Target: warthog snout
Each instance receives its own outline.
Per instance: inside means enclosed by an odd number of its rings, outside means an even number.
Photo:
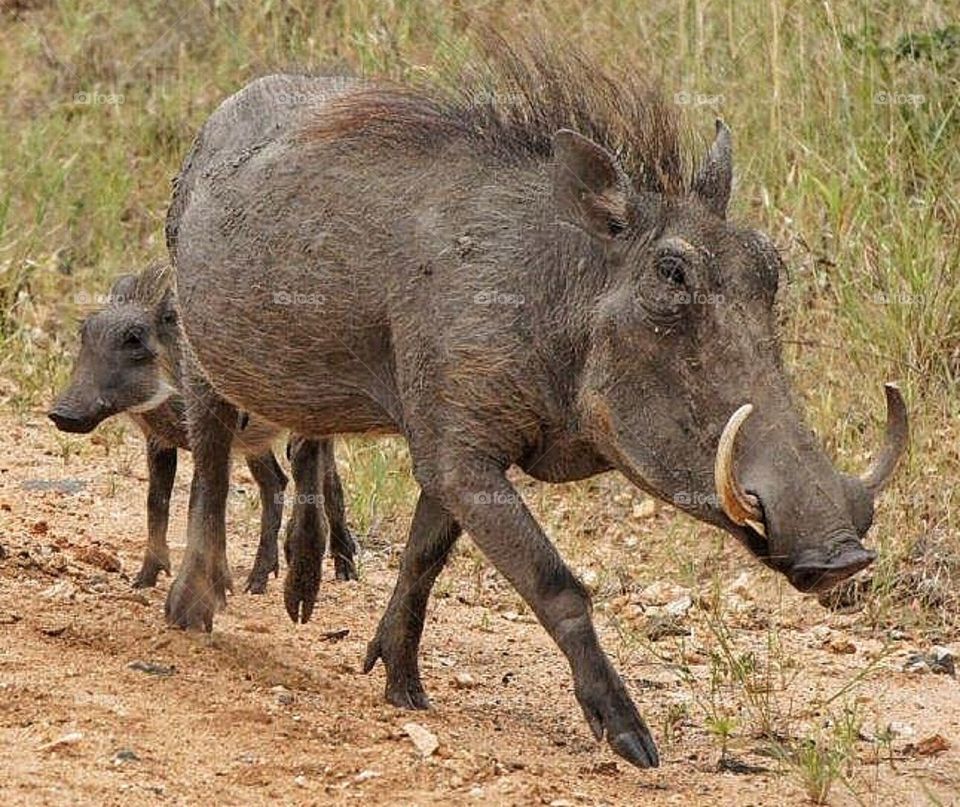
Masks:
[[[851,532],[845,532],[832,538],[830,544],[823,550],[811,550],[805,553],[790,566],[785,572],[791,584],[800,591],[814,593],[826,590],[870,565],[877,558],[877,553],[864,547],[856,535]]]
[[[48,413],[48,417],[60,431],[84,434],[90,432],[111,413],[111,408],[108,403],[99,398],[88,406],[78,406],[59,400]]]
[[[885,444],[868,470],[860,478],[840,477],[841,496],[829,496],[827,481],[822,476],[816,494],[776,479],[764,479],[767,496],[740,484],[734,460],[738,434],[753,411],[752,404],[743,404],[729,419],[719,439],[715,463],[715,481],[718,500],[725,515],[742,530],[748,547],[763,561],[782,572],[799,591],[821,592],[870,565],[877,553],[864,547],[860,540],[872,522],[873,499],[886,486],[908,442],[908,420],[902,395],[894,384],[886,384],[887,418]],[[778,468],[791,466],[775,459],[764,464],[766,477],[773,476]],[[849,527],[830,527],[838,521],[848,522]],[[768,446],[757,450],[773,454]]]

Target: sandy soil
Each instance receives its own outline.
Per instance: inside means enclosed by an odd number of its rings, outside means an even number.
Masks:
[[[523,489],[554,514],[567,512],[573,538],[557,535],[564,550],[598,582],[597,621],[609,649],[660,743],[663,766],[654,772],[633,770],[592,738],[573,697],[570,677],[562,657],[503,581],[480,562],[467,541],[439,582],[425,633],[422,672],[435,707],[427,713],[405,713],[382,703],[383,672],[360,673],[362,655],[393,584],[404,526],[388,524],[365,546],[359,583],[336,583],[326,569],[319,608],[308,626],[291,625],[281,605],[279,579],[264,596],[234,595],[209,636],[168,630],[162,616],[168,578],[155,591],[133,592],[128,581],[137,570],[145,536],[145,462],[132,429],[119,444],[61,437],[37,416],[21,419],[6,414],[0,421],[0,786],[3,804],[553,804],[716,804],[759,805],[808,803],[798,769],[761,753],[765,744],[751,729],[750,697],[728,686],[716,693],[718,635],[698,594],[682,619],[691,635],[652,643],[642,638],[642,626],[655,600],[682,600],[661,535],[698,537],[670,550],[729,584],[747,570],[731,599],[728,641],[776,665],[783,682],[770,684],[775,726],[812,732],[844,702],[856,705],[864,730],[830,795],[830,804],[960,804],[960,683],[948,675],[903,673],[906,655],[929,649],[930,637],[868,629],[862,616],[829,614],[814,601],[788,592],[731,545],[717,553],[713,533],[646,506],[613,477],[594,482],[588,497],[531,486]],[[237,470],[230,508],[230,559],[236,581],[244,580],[256,546],[256,515],[245,502],[252,482]],[[714,693],[742,709],[727,755],[749,772],[719,771],[720,744],[707,718]],[[176,564],[182,553],[189,464],[183,459],[170,534]],[[434,734],[440,747],[424,759],[403,727],[412,720]],[[877,742],[875,731],[892,725],[891,743]],[[616,569],[620,592],[609,592],[610,569]],[[349,630],[340,641],[327,634]]]

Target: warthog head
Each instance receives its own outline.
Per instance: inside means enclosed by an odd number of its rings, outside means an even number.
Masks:
[[[144,412],[156,408],[177,391],[173,381],[169,346],[176,343],[176,311],[171,290],[155,287],[162,273],[147,269],[142,276],[126,275],[117,280],[110,292],[107,306],[86,318],[81,327],[81,348],[73,369],[70,384],[58,397],[48,415],[59,430],[87,434],[106,418],[124,412]]]
[[[637,485],[734,534],[762,561],[783,573],[801,591],[821,591],[872,563],[876,555],[860,543],[873,519],[873,499],[888,480],[907,443],[907,415],[898,388],[887,385],[887,442],[871,469],[858,478],[836,470],[798,414],[782,365],[774,305],[782,263],[777,251],[765,235],[725,219],[732,178],[731,134],[718,120],[716,138],[686,194],[670,195],[636,191],[611,152],[573,131],[559,131],[554,140],[554,190],[561,217],[595,239],[611,278],[591,316],[588,354],[579,394],[582,421],[603,455]]]

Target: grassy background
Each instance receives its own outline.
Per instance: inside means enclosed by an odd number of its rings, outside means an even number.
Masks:
[[[0,130],[0,399],[21,414],[37,413],[66,377],[78,319],[114,276],[163,253],[162,226],[172,178],[198,126],[221,99],[255,76],[280,68],[344,63],[367,72],[411,75],[464,48],[472,19],[515,28],[531,20],[609,62],[628,63],[661,82],[692,128],[708,138],[715,113],[723,114],[736,134],[737,184],[732,214],[767,230],[786,252],[791,281],[784,297],[784,339],[797,390],[828,450],[846,470],[862,469],[881,440],[883,380],[901,380],[912,411],[912,452],[882,505],[873,537],[883,550],[874,614],[882,620],[905,599],[895,585],[909,565],[936,563],[932,572],[949,582],[960,553],[960,453],[960,232],[960,33],[946,4],[931,2],[662,2],[554,0],[530,3],[465,0],[457,2],[134,2],[123,8],[108,2],[0,1],[0,81],[5,125]],[[396,443],[351,441],[344,452],[351,505],[362,530],[407,517],[412,495],[403,450]],[[943,591],[916,591],[914,608],[939,623],[945,614]],[[585,486],[568,486],[566,495],[590,508]],[[674,531],[696,530],[685,520]]]

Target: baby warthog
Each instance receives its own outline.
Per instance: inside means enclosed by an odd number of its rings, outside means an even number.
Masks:
[[[141,429],[146,441],[149,474],[147,550],[134,587],[153,587],[161,570],[171,573],[166,536],[171,492],[177,464],[177,448],[189,450],[187,418],[188,403],[181,393],[183,361],[169,267],[156,263],[136,275],[123,276],[113,285],[104,308],[86,318],[81,329],[81,346],[69,386],[54,403],[48,416],[61,431],[87,434],[108,417],[124,413]],[[296,489],[293,516],[287,526],[286,553],[298,588],[313,588],[313,597],[302,603],[305,622],[316,597],[328,520],[337,578],[355,579],[354,555],[355,545],[345,521],[343,494],[330,441],[296,439],[288,447]],[[260,418],[236,415],[231,427],[235,449],[244,455],[251,473],[259,488],[262,509],[260,541],[256,558],[245,587],[250,593],[264,593],[269,574],[279,572],[277,540],[287,479],[271,450],[280,430]],[[317,485],[322,475],[322,491]]]
[[[365,669],[384,661],[388,701],[414,709],[428,706],[416,661],[429,591],[462,529],[516,588],[569,660],[577,699],[595,735],[636,766],[658,765],[655,743],[594,632],[589,595],[559,555],[506,476],[513,464],[540,480],[564,483],[616,468],[638,487],[737,537],[756,557],[806,592],[824,589],[868,566],[876,555],[861,543],[873,519],[873,502],[907,443],[905,406],[895,387],[888,388],[888,444],[873,468],[860,478],[838,472],[804,424],[782,365],[774,305],[782,265],[767,236],[726,219],[733,167],[730,130],[718,123],[715,141],[696,171],[684,162],[672,106],[643,86],[634,70],[613,78],[583,58],[497,44],[491,62],[438,89],[293,76],[263,77],[224,102],[205,123],[178,177],[167,224],[185,336],[191,347],[190,394],[205,404],[190,409],[198,483],[188,526],[189,554],[167,596],[168,620],[179,626],[208,629],[223,594],[225,473],[239,407],[312,437],[348,432],[396,432],[407,438],[420,493],[395,592],[367,653]]]

